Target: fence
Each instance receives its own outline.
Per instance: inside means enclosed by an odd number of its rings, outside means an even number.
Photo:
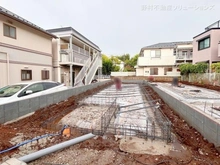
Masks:
[[[188,75],[182,75],[181,78],[182,81],[186,81],[194,83],[206,84],[219,85],[220,85],[220,73],[207,73],[199,74],[201,73],[193,74],[195,73],[191,73]]]
[[[102,134],[105,134],[109,126],[110,122],[110,120],[111,122],[113,115],[115,119],[116,118],[117,108],[116,100],[118,99],[115,99],[111,104],[107,111],[105,112],[101,118],[101,130]]]
[[[111,76],[116,76],[114,77],[121,76],[135,76],[136,74],[136,72],[111,72]]]

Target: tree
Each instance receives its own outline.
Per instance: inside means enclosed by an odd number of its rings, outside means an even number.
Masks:
[[[110,58],[109,60],[109,57],[103,54],[102,55],[102,65],[103,65],[102,69],[102,73],[105,75],[110,75],[111,72],[113,67],[113,62],[112,62]]]
[[[135,71],[135,65],[137,65],[137,62],[139,54],[136,54],[134,57],[130,58],[130,54],[126,54],[119,56],[114,56],[116,57],[120,60],[124,62],[124,71]]]
[[[131,57],[131,61],[130,59],[132,67],[135,67],[137,65],[137,61],[139,56],[139,54],[136,54],[132,59]]]
[[[216,73],[220,73],[220,62],[216,63],[211,64],[212,71]]]
[[[120,67],[115,65],[112,66],[112,71],[117,72],[120,70]]]
[[[130,54],[123,54],[125,55],[117,56],[118,59],[124,62],[127,60],[130,60]]]
[[[111,56],[111,59],[114,65],[119,64],[120,64],[120,61],[118,57],[116,56]]]
[[[135,68],[133,68],[137,65],[138,55],[137,53],[134,57],[130,58],[130,54],[126,54],[119,56],[113,56],[109,57],[103,54],[102,57],[103,68],[102,69],[102,73],[105,74],[109,75],[112,71],[115,71],[116,72],[120,70],[120,66],[119,66],[121,62],[124,62],[124,71],[135,71]]]

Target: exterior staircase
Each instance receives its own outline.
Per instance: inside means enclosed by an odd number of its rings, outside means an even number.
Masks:
[[[99,67],[101,67],[100,63],[101,63],[102,58],[100,53],[96,53],[94,58],[91,61],[91,58],[88,58],[84,65],[81,69],[80,71],[75,78],[75,81],[74,86],[80,86],[87,85],[91,83]]]

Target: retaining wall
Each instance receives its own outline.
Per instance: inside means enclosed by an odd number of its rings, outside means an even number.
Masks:
[[[153,74],[152,78],[153,77],[154,80],[152,81],[157,82],[172,82],[173,78],[177,76],[154,76]],[[116,76],[117,77],[121,79],[122,80],[148,80],[150,76]],[[111,77],[112,80],[115,76],[112,76]],[[179,79],[181,78],[179,77],[178,77]]]
[[[55,93],[44,95],[23,100],[6,104],[0,105],[0,124],[16,119],[25,115],[29,113],[34,112],[37,110],[48,106],[65,100],[72,96],[74,96],[87,91],[88,90],[96,88],[107,83],[111,82],[110,79],[109,81],[105,81],[79,87],[70,88],[66,90],[57,92]]]
[[[150,87],[156,92],[157,92],[160,97],[177,113],[190,125],[193,127],[203,135],[209,142],[213,143],[216,147],[220,147],[220,124],[212,119],[211,117],[199,110],[197,110],[191,107],[188,104],[181,101],[170,95],[153,85],[149,84]]]

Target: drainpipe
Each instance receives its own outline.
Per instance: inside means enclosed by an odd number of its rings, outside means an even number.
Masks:
[[[27,163],[37,159],[41,157],[54,152],[65,148],[70,146],[81,142],[89,139],[94,137],[96,136],[91,133],[84,135],[71,140],[67,141],[61,143],[44,149],[38,151],[34,153],[32,153],[28,155],[18,158],[19,160],[24,162]]]
[[[9,63],[10,65],[9,60],[9,54],[6,52],[0,52],[1,53],[5,54],[6,55],[7,67],[7,85],[11,84],[10,83],[9,78]]]

